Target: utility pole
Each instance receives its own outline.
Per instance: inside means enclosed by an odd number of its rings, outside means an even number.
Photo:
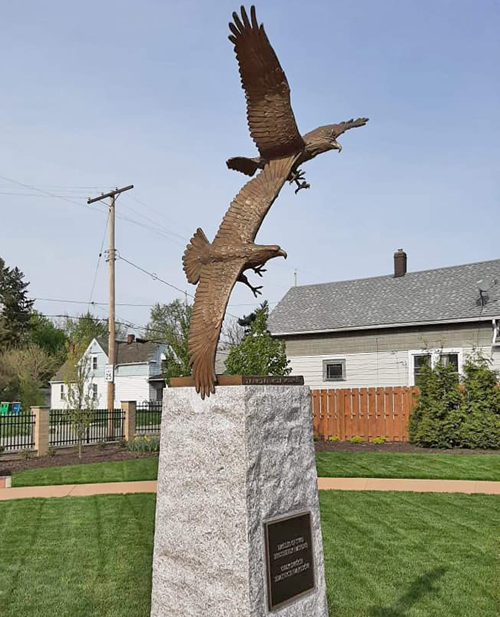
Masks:
[[[295,269],[294,272],[294,286],[297,286],[297,269]]]
[[[90,204],[110,197],[110,217],[109,221],[110,227],[109,268],[109,312],[108,329],[109,333],[108,344],[108,364],[105,376],[108,384],[107,389],[108,433],[108,439],[114,437],[114,428],[113,417],[115,390],[114,386],[115,358],[115,265],[116,258],[115,251],[115,205],[117,196],[126,191],[133,189],[133,185],[128,185],[94,198],[89,198],[86,203]]]

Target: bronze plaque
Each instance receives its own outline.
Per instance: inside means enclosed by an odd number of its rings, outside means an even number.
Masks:
[[[258,376],[230,375],[224,374],[222,375],[217,375],[217,385],[222,386],[247,385],[304,385],[304,376]],[[186,377],[171,377],[169,387],[195,387],[196,383],[194,377],[190,376]]]
[[[264,523],[265,533],[267,572],[268,605],[270,612],[298,599],[302,596],[315,588],[313,549],[312,541],[311,518],[310,512],[287,516],[279,519]]]

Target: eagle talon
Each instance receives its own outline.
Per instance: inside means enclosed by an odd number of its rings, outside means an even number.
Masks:
[[[305,172],[301,170],[297,170],[290,173],[288,180],[290,184],[294,183],[297,185],[297,189],[294,191],[296,195],[301,189],[305,189],[310,188],[310,185],[304,181],[305,177]]]
[[[261,273],[268,271],[261,266],[256,266],[258,267],[253,268],[254,272],[259,276],[261,277],[264,275]]]
[[[302,189],[309,189],[311,184],[304,182],[301,183],[297,183],[297,187],[295,190],[295,194],[296,194]]]

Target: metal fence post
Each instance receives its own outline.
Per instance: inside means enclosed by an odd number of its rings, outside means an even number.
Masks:
[[[48,454],[49,442],[49,425],[50,407],[31,407],[31,411],[34,416],[35,421],[34,430],[34,447],[37,452],[37,456],[44,456]]]
[[[129,441],[134,439],[136,428],[136,401],[122,401],[121,404],[122,411],[124,412],[124,423],[123,436],[124,440]]]

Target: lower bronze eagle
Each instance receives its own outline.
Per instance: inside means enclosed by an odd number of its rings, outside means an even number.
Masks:
[[[270,259],[280,256],[286,257],[286,252],[276,245],[257,245],[254,241],[264,219],[290,174],[297,159],[296,155],[270,161],[259,174],[245,185],[231,203],[212,243],[209,242],[203,231],[199,228],[191,239],[183,255],[183,265],[188,281],[197,285],[189,334],[188,347],[196,390],[203,398],[216,390],[215,356],[228,301],[235,283],[239,281],[249,286],[256,296],[260,288],[251,286],[244,272],[249,269],[262,276],[264,264]]]
[[[262,25],[258,24],[255,8],[252,5],[249,17],[244,7],[241,7],[241,18],[234,11],[233,20],[229,25],[231,32],[229,39],[233,44],[238,63],[242,86],[245,92],[248,124],[251,136],[259,151],[260,156],[254,158],[234,157],[227,160],[227,167],[253,177],[257,169],[262,169],[271,159],[298,154],[288,180],[297,184],[296,194],[300,189],[309,187],[299,166],[320,154],[334,149],[340,152],[342,148],[336,139],[349,129],[363,126],[368,122],[368,118],[351,119],[340,123],[321,126],[302,136],[299,132],[291,104],[290,89],[286,76]]]

